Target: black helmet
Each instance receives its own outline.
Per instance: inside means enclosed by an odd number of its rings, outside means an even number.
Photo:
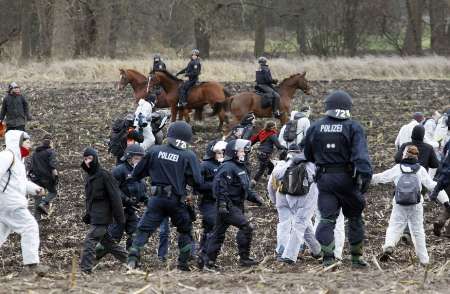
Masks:
[[[168,142],[173,146],[182,149],[186,149],[187,147],[187,143],[191,142],[192,136],[192,127],[187,123],[183,121],[177,121],[170,124],[167,135],[168,139]]]
[[[352,99],[350,95],[346,92],[341,90],[339,90],[332,93],[326,97],[325,102],[325,107],[326,115],[334,118],[341,119],[347,119],[351,117],[350,112],[352,108]]]
[[[248,155],[251,150],[251,143],[249,140],[239,139],[229,141],[225,149],[225,160],[234,160],[240,163],[242,163],[246,162]],[[240,160],[237,156],[237,151],[240,149],[244,149],[246,155],[244,160]]]
[[[120,160],[124,161],[131,158],[133,156],[144,156],[145,154],[144,149],[138,144],[134,144],[130,145],[126,148],[123,156]]]
[[[258,58],[258,63],[262,65],[266,65],[267,63],[267,58],[263,56],[262,56]]]

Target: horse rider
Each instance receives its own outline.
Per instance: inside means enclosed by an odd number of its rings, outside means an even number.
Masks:
[[[273,84],[277,84],[278,80],[272,78],[271,72],[267,63],[267,58],[263,57],[259,57],[258,62],[260,66],[259,70],[256,71],[256,84],[257,84],[255,88],[262,91],[269,96],[272,97],[272,108],[273,114],[275,118],[279,118],[281,114],[279,110],[280,102],[280,96],[276,90],[274,89]]]
[[[193,49],[191,53],[191,59],[186,68],[183,69],[176,74],[176,76],[181,74],[185,74],[188,78],[188,80],[184,82],[180,89],[178,107],[181,108],[187,106],[187,98],[189,89],[195,85],[201,72],[201,65],[199,55],[200,53],[198,49]]]
[[[149,83],[150,81],[151,74],[157,71],[166,71],[166,66],[161,57],[159,53],[158,53],[154,55],[153,60],[153,65],[150,71],[149,76]],[[161,94],[162,90],[161,86],[160,85],[156,85],[151,89],[147,89],[148,95],[146,98],[147,101],[152,104],[152,107],[154,107],[156,103],[157,96]]]

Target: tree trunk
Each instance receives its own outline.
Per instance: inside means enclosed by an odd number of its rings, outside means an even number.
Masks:
[[[90,5],[89,1],[82,2],[74,0],[70,9],[70,12],[72,19],[73,24],[72,25],[74,37],[74,51],[73,55],[75,58],[83,56],[92,56],[95,54],[95,50],[94,50],[97,37],[97,26],[94,12]]]
[[[449,11],[448,0],[429,0],[429,13],[430,17],[431,39],[431,48],[434,53],[444,55],[450,53],[449,47],[450,45],[449,35],[446,31],[447,27],[447,16]]]
[[[265,32],[266,28],[266,13],[265,8],[257,8],[256,14],[255,17],[255,36],[254,51],[254,55],[256,58],[263,55],[265,51],[265,44],[266,36]],[[266,1],[262,0],[260,4],[264,5]]]
[[[32,32],[33,34],[32,25],[32,14],[33,0],[21,0],[20,11],[21,9],[21,54],[20,58],[22,62],[27,60],[31,58],[32,50],[31,51],[32,45]]]
[[[118,31],[119,31],[121,17],[120,16],[121,8],[119,0],[112,0],[110,1],[111,5],[111,11],[110,28],[108,42],[108,54],[110,58],[115,58],[116,56]]]
[[[358,41],[357,23],[358,13],[359,0],[345,0],[344,5],[344,47],[347,54],[351,56],[355,56],[357,51]]]
[[[49,59],[51,56],[52,41],[53,33],[54,11],[54,0],[36,0],[36,11],[38,16],[39,24],[39,44],[40,52],[39,57],[42,59]]]
[[[208,30],[207,25],[205,20],[201,18],[196,18],[194,22],[194,30],[196,45],[197,49],[199,50],[202,57],[203,58],[209,58],[210,54],[210,34]]]
[[[406,5],[408,16],[408,24],[404,42],[403,46],[404,52],[408,55],[422,55],[422,16],[424,5],[424,0],[406,0]]]

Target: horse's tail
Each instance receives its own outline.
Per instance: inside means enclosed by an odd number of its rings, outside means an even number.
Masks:
[[[219,112],[223,110],[226,112],[228,112],[230,108],[231,102],[229,98],[230,97],[232,96],[231,93],[224,88],[223,87],[223,92],[225,96],[226,99],[222,102],[218,102],[213,105],[213,111],[210,115],[210,116],[214,116],[218,114]]]

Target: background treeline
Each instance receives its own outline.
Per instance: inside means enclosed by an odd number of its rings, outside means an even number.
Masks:
[[[428,54],[450,55],[450,0],[0,0],[0,59],[18,61],[94,57],[124,58],[131,56],[147,56],[155,51],[180,57],[193,47],[199,48],[203,58],[248,58],[265,54],[271,57],[289,57],[301,55],[317,55],[321,56],[379,54],[419,55]]]

